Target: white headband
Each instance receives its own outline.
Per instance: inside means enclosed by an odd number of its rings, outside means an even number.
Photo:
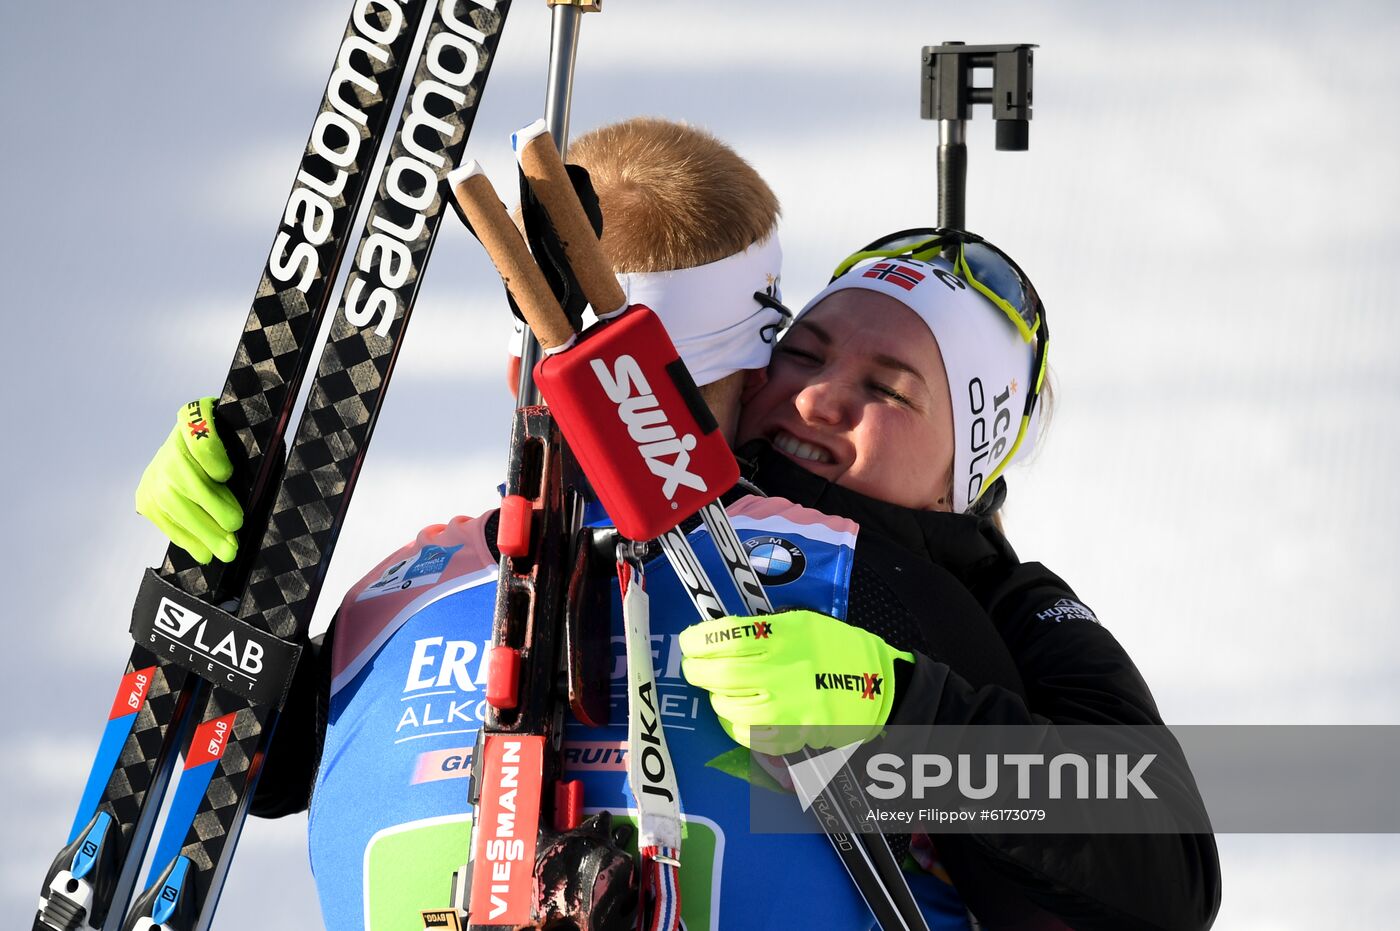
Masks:
[[[704,265],[671,271],[619,274],[617,278],[626,295],[628,304],[643,304],[658,314],[697,386],[709,385],[735,372],[766,367],[770,359],[774,337],[783,320],[782,313],[759,303],[754,297],[755,292],[765,292],[775,299],[780,299],[781,248],[776,233],[740,252]],[[513,355],[520,355],[521,330],[518,322],[509,347]]]
[[[857,265],[830,284],[797,313],[798,319],[834,292],[853,288],[869,290],[894,298],[918,314],[936,339],[948,377],[956,442],[953,465],[953,511],[963,514],[982,492],[988,476],[995,472],[1011,451],[1021,424],[1035,347],[1025,342],[1006,314],[956,275],[951,264],[939,256],[928,263],[907,259],[879,259]],[[1029,454],[1038,432],[1040,405],[1037,401],[1025,438],[1015,453],[1018,460]]]

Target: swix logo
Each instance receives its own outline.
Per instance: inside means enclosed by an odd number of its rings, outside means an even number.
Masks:
[[[167,598],[162,598],[157,610],[155,625],[157,632],[199,654],[219,666],[239,672],[251,679],[263,670],[264,646],[252,640],[239,644],[235,631],[229,630],[212,646],[206,642],[207,618]]]
[[[350,173],[362,170],[357,161],[362,140],[368,133],[368,115],[358,104],[361,95],[376,99],[381,97],[372,62],[389,65],[391,46],[405,27],[405,18],[399,0],[359,0],[353,20],[353,31],[345,37],[337,56],[337,65],[326,92],[331,106],[319,115],[312,129],[308,154],[318,156],[325,162],[327,179],[304,169],[299,172],[284,212],[283,229],[277,234],[267,270],[273,279],[285,283],[296,279],[294,286],[305,294],[319,273],[318,248],[330,237],[335,220],[336,203],[342,198]],[[369,71],[362,72],[355,69],[356,53],[361,53]],[[376,7],[383,13],[375,14],[371,7]]]
[[[765,639],[772,635],[772,623],[765,621],[756,621],[750,624],[737,625],[732,627],[716,631],[712,631],[705,634],[705,644],[710,645],[750,637],[754,639]]]
[[[674,801],[674,794],[666,787],[668,756],[663,751],[659,735],[660,721],[652,696],[653,682],[643,682],[637,690],[640,706],[639,718],[642,728],[640,733],[642,744],[640,759],[643,782],[641,790],[644,794],[661,796],[668,801]]]
[[[627,426],[628,433],[652,473],[663,479],[662,494],[672,502],[681,485],[702,493],[708,490],[705,481],[699,476],[689,471],[690,453],[698,442],[693,434],[678,436],[656,398],[637,361],[630,354],[616,357],[610,372],[606,362],[600,359],[591,360],[590,365],[610,401],[617,405],[618,418]]]
[[[872,700],[882,693],[883,677],[873,673],[851,674],[829,673],[818,673],[814,676],[816,690],[836,690],[857,691],[861,693],[861,698]]]

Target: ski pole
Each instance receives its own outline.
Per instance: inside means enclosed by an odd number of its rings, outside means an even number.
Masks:
[[[697,422],[696,403],[702,404],[659,320],[647,308],[625,306],[625,297],[605,261],[574,269],[587,292],[593,295],[605,321],[580,337],[544,283],[541,273],[478,166],[470,164],[453,178],[460,205],[511,291],[527,323],[537,332],[546,355],[537,370],[539,384],[573,450],[591,461],[585,468],[624,537],[649,539],[673,520],[683,519],[737,480],[737,467],[712,417],[706,427]],[[482,819],[474,843],[471,911],[473,928],[535,919],[510,883],[530,861],[531,824],[549,801],[548,757],[542,754],[547,728],[497,726],[498,708],[528,719],[540,706],[538,682],[549,665],[536,644],[497,624],[489,660],[488,718],[482,743],[478,810]],[[674,881],[679,845],[679,812],[642,806],[640,845],[647,877],[655,882],[655,927],[670,928],[678,919],[678,887]],[[492,860],[495,796],[507,749],[511,754],[514,807],[513,835],[526,841],[518,856],[503,857],[508,850],[498,844]],[[528,142],[535,139],[560,162],[540,120],[515,137],[522,165],[538,195],[545,182],[535,175]],[[596,248],[596,238],[580,208],[578,217],[550,216],[562,242],[586,234]],[[618,494],[634,481],[648,502],[635,508],[618,504]],[[551,182],[565,186],[574,204],[578,203],[561,163]],[[530,798],[530,820],[521,821],[521,797]],[[502,507],[502,527],[516,506],[507,498]],[[615,455],[625,444],[637,450],[636,458]],[[588,413],[612,408],[613,418]],[[631,598],[641,580],[634,574]],[[656,524],[657,500],[664,513]],[[519,534],[522,543],[539,535]]]
[[[552,23],[544,119],[557,148],[562,153],[567,151],[567,144],[579,26],[584,12],[601,12],[601,0],[548,0],[551,9]],[[517,392],[517,406],[540,404],[539,394],[534,382],[534,368],[540,357],[540,345],[528,326],[525,330]]]
[[[560,527],[572,521],[577,493],[569,487],[565,450],[548,407],[518,407],[505,497],[502,502],[498,544],[502,557],[491,649],[488,655],[487,711],[474,757],[472,800],[475,814],[471,861],[453,884],[454,908],[467,915],[469,929],[515,927],[547,917],[534,914],[532,875],[543,826],[550,823],[555,831],[569,831],[581,821],[581,783],[562,781],[561,698],[556,689],[566,545],[571,536]],[[478,163],[469,162],[451,176],[458,203],[547,354],[572,345],[577,335]],[[504,786],[511,799],[508,832],[497,838]],[[536,463],[529,471],[521,467],[526,458]]]
[[[564,622],[569,549],[581,524],[582,502],[563,474],[574,471],[572,461],[534,382],[534,369],[542,351],[536,332],[527,326],[524,332],[498,544],[501,553],[493,641],[503,647],[497,658],[514,664],[494,671],[497,704],[489,701],[474,755],[470,797],[475,825],[483,824],[482,787],[494,785],[501,767],[486,760],[510,739],[536,757],[533,786],[525,789],[535,808],[517,813],[530,853],[511,862],[480,855],[482,831],[475,831],[470,859],[452,877],[451,906],[474,929],[529,921],[531,882],[541,820],[553,807],[555,829],[575,828],[581,817],[581,784],[561,781],[562,762],[548,750],[558,723],[553,686],[560,640],[570,640],[559,628]],[[557,147],[566,149],[579,25],[583,12],[601,12],[601,0],[550,0],[552,25],[544,119]],[[532,261],[526,260],[534,275],[525,303],[532,308],[555,303],[554,295]],[[507,217],[505,227],[462,211],[479,236],[519,235]],[[506,882],[492,884],[491,864],[509,870]],[[455,171],[449,185],[458,189],[465,172]],[[487,806],[495,805],[495,790],[488,788],[484,798]],[[523,281],[524,268],[516,268],[507,280]],[[546,797],[546,786],[552,786],[558,798]],[[489,892],[496,901],[486,905]]]

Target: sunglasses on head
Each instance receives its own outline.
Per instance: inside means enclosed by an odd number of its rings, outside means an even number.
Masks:
[[[1031,389],[1027,391],[1021,424],[1012,448],[981,487],[989,487],[1012,460],[1026,434],[1035,405],[1043,386],[1048,355],[1049,332],[1044,307],[1028,277],[1012,259],[998,248],[975,234],[960,230],[933,228],[913,228],[884,236],[844,259],[832,273],[832,281],[862,262],[882,258],[903,258],[927,262],[939,256],[950,262],[955,273],[1005,314],[1026,344],[1036,343],[1030,374]]]

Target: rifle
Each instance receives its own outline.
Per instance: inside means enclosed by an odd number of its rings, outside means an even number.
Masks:
[[[475,780],[477,814],[469,913],[488,928],[548,919],[548,903],[532,902],[527,884],[536,856],[532,827],[552,822],[554,832],[569,832],[580,825],[580,783],[560,780],[563,703],[555,682],[579,683],[578,662],[561,664],[555,625],[540,622],[540,592],[560,592],[561,573],[545,578],[543,559],[560,568],[559,538],[549,536],[550,516],[539,514],[540,504],[578,513],[582,494],[565,497],[558,487],[568,468],[566,456],[544,454],[562,449],[554,417],[598,487],[598,495],[625,537],[645,540],[658,536],[671,520],[687,517],[738,480],[738,466],[658,319],[646,308],[628,308],[569,178],[541,120],[514,137],[527,179],[548,210],[561,244],[589,243],[596,253],[594,263],[572,264],[601,319],[617,318],[581,341],[475,161],[453,176],[459,204],[548,355],[535,371],[552,407],[538,412],[533,456],[544,466],[538,482],[531,483],[533,469],[511,470],[527,482],[505,496],[501,526],[521,530],[500,533],[503,568],[489,664],[488,704]],[[646,782],[668,801],[662,840],[655,838],[646,802],[641,800],[644,868],[661,863],[673,880],[680,829],[678,800],[661,730],[653,713],[647,735],[660,749],[630,754],[634,792],[640,779],[640,759],[650,760]],[[636,877],[606,818],[588,828],[606,886],[589,883],[589,927],[604,927],[597,903],[605,898],[615,919],[637,906]],[[675,883],[657,882],[673,894],[657,910],[670,928],[679,917]],[[575,694],[570,706],[585,723],[605,721],[606,696],[600,716]],[[647,441],[638,440],[628,417],[647,411]],[[628,604],[644,598],[639,570],[626,596]],[[578,210],[566,217],[550,205],[562,195]],[[642,479],[663,470],[670,476],[660,484]],[[609,451],[630,448],[637,454],[625,461]],[[617,416],[589,417],[589,409],[615,410]],[[521,626],[531,604],[532,626]],[[538,518],[544,522],[538,532],[528,528]],[[609,288],[607,300],[598,299],[599,288]]]
[[[537,854],[567,832],[587,849],[573,859],[614,892],[601,896],[581,892],[573,876],[560,881],[569,887],[556,906],[563,912],[575,912],[589,903],[598,927],[609,926],[618,911],[630,912],[636,897],[632,863],[605,815],[590,821],[591,832],[581,828],[581,783],[562,780],[563,705],[556,700],[558,684],[568,695],[574,716],[585,723],[602,726],[607,720],[606,672],[596,665],[608,636],[606,612],[585,609],[587,569],[594,551],[590,532],[581,529],[587,486],[533,380],[541,344],[526,328],[498,534],[500,569],[488,675],[486,714],[473,755],[469,795],[474,812],[472,858],[452,879],[452,908],[447,915],[423,914],[427,924],[443,921],[455,929],[465,919],[471,929],[520,926],[552,915],[537,915],[533,884]],[[601,12],[601,0],[549,0],[553,22],[544,124],[559,150],[566,147],[579,23],[583,12]],[[482,787],[505,772],[526,781],[513,796],[519,805],[507,820],[496,806],[501,796]],[[540,278],[541,295],[576,309],[567,275],[554,281],[557,291]],[[482,826],[508,822],[511,828],[493,833]],[[478,237],[493,228],[468,221]],[[529,190],[522,178],[522,206],[528,207]]]

